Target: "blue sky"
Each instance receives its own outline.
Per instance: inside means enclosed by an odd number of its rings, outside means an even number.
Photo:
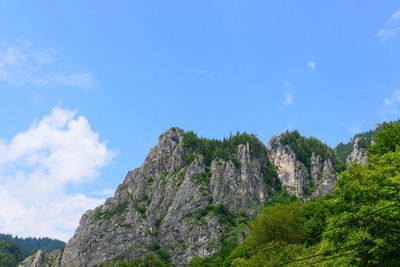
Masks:
[[[68,239],[84,210],[97,205],[121,182],[128,170],[139,166],[159,135],[172,126],[194,131],[204,137],[221,138],[239,130],[255,133],[266,143],[272,135],[277,135],[286,129],[298,129],[304,136],[314,136],[333,146],[342,141],[348,141],[355,132],[369,130],[379,121],[399,119],[400,108],[400,6],[398,1],[175,1],[38,1],[5,1],[0,4],[0,190],[8,194],[1,199],[4,208],[0,210],[0,231],[19,235],[50,236]],[[11,191],[20,184],[28,184],[44,197],[25,197],[25,190]],[[67,177],[50,174],[63,168],[61,161],[79,170]],[[55,209],[62,210],[71,223],[63,223]],[[38,208],[45,203],[55,203],[46,207],[50,215]],[[23,215],[28,213],[31,223],[24,222]],[[72,160],[77,154],[76,159],[95,158],[91,161]],[[82,140],[90,147],[82,151]],[[45,220],[49,222],[41,228],[37,226]],[[62,203],[73,203],[62,209]],[[21,199],[13,206],[9,203]]]

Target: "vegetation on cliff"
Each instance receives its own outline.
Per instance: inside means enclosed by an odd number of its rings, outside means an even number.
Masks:
[[[376,135],[379,130],[387,124],[389,123],[387,122],[383,122],[382,124],[378,124],[374,130],[370,130],[365,132],[355,134],[355,135],[349,142],[345,143],[341,142],[336,146],[334,150],[337,157],[340,162],[344,164],[346,163],[347,158],[351,153],[352,152],[355,140],[358,139],[358,146],[363,149],[368,149]],[[393,122],[390,124],[395,124],[399,125],[400,124],[400,120],[398,120]]]
[[[225,242],[225,246],[211,257],[192,259],[192,266],[292,266],[312,264],[317,263],[322,266],[340,265],[347,266],[396,266],[400,257],[400,226],[399,222],[400,212],[399,206],[400,198],[400,126],[393,123],[386,123],[376,134],[375,143],[368,148],[369,163],[365,165],[357,164],[351,164],[347,170],[341,174],[336,188],[333,193],[317,199],[312,200],[303,205],[292,199],[280,196],[277,203],[270,203],[251,224],[252,231],[246,240],[240,244],[233,238]]]
[[[225,138],[222,140],[211,139],[198,137],[194,132],[190,131],[184,133],[184,146],[193,153],[187,154],[187,161],[189,162],[193,160],[195,154],[201,154],[204,158],[206,165],[210,165],[211,161],[215,159],[231,160],[235,165],[239,165],[238,161],[237,156],[238,145],[242,144],[246,145],[249,144],[252,157],[259,157],[264,156],[266,152],[265,147],[259,139],[253,134],[243,133],[237,132],[237,135],[232,135],[228,138]]]
[[[319,156],[321,157],[322,161],[329,159],[338,171],[344,170],[344,165],[339,162],[335,156],[334,150],[316,138],[312,137],[307,138],[303,136],[296,130],[292,131],[288,131],[284,132],[281,136],[281,140],[282,144],[287,145],[292,149],[296,156],[296,159],[305,165],[308,170],[312,169],[311,168],[311,163],[312,155]]]

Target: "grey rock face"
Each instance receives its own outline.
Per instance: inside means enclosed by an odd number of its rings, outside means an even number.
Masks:
[[[337,174],[334,169],[332,162],[328,159],[324,160],[318,155],[312,154],[311,159],[311,169],[308,170],[304,164],[296,159],[296,155],[290,147],[281,143],[279,135],[271,138],[267,148],[270,161],[273,163],[277,170],[279,179],[288,192],[295,195],[304,201],[314,197],[318,197],[326,194],[332,191],[337,178]]]
[[[189,163],[184,158],[191,151],[184,147],[184,132],[177,128],[172,128],[159,137],[159,143],[151,149],[143,164],[138,168],[129,172],[123,182],[117,189],[114,197],[107,199],[105,203],[93,210],[89,210],[82,216],[79,226],[65,248],[61,258],[52,266],[93,266],[97,264],[131,260],[141,258],[149,253],[160,252],[170,255],[172,263],[185,265],[193,256],[209,256],[217,250],[212,244],[218,243],[221,237],[228,233],[229,228],[217,212],[206,212],[214,207],[226,208],[232,214],[246,213],[250,216],[258,213],[269,193],[275,189],[264,184],[262,170],[268,160],[265,153],[257,158],[251,155],[249,143],[237,146],[236,161],[215,159],[207,166],[202,155],[195,155],[194,160]],[[42,256],[38,255],[26,261],[31,262],[21,266],[43,266],[33,265],[33,261],[41,261]]]
[[[56,250],[48,253],[44,253],[42,250],[38,250],[35,254],[29,257],[22,262],[19,266],[20,267],[41,267],[56,266],[60,264],[62,253],[60,250]]]
[[[366,149],[360,146],[360,138],[358,137],[356,137],[353,142],[354,142],[353,149],[350,155],[347,157],[346,162],[347,163],[353,162],[357,163],[366,164],[367,162]]]
[[[256,216],[263,206],[264,202],[275,189],[276,183],[271,181],[271,177],[266,177],[266,168],[272,163],[276,168],[280,182],[291,193],[304,200],[320,196],[332,191],[337,175],[330,159],[324,160],[318,155],[312,154],[310,169],[296,159],[296,155],[290,147],[282,144],[279,137],[272,137],[267,148],[262,145],[262,152],[254,153],[249,143],[238,145],[233,159],[227,160],[216,158],[208,164],[201,154],[192,154],[191,148],[184,145],[184,132],[177,128],[172,128],[159,137],[158,145],[152,148],[142,165],[128,173],[122,184],[118,186],[114,197],[107,199],[105,203],[93,210],[89,210],[82,216],[79,226],[62,253],[50,254],[38,253],[26,259],[21,266],[93,266],[104,263],[114,264],[122,260],[129,261],[141,258],[150,253],[157,253],[164,256],[169,255],[172,262],[176,264],[186,264],[195,256],[209,256],[217,251],[215,244],[232,231],[232,227],[222,215],[228,213],[233,217],[242,216]],[[310,184],[314,185],[312,193],[305,191]],[[193,157],[187,160],[190,153]],[[52,265],[48,264],[51,258]]]

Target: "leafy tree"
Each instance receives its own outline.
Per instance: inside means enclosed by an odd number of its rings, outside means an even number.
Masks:
[[[334,192],[334,197],[329,200],[330,204],[334,209],[334,214],[327,219],[328,227],[333,229],[323,234],[322,251],[338,249],[344,246],[355,245],[352,249],[354,253],[339,260],[343,264],[361,266],[371,266],[375,265],[394,266],[400,257],[400,211],[399,207],[400,179],[400,126],[393,123],[388,123],[376,134],[375,144],[370,146],[368,150],[369,161],[368,165],[352,164],[347,171],[342,174],[337,184],[337,188]]]
[[[266,202],[266,207],[255,219],[251,224],[252,230],[247,239],[239,245],[232,242],[223,246],[214,256],[202,259],[195,259],[200,265],[209,266],[272,266],[276,265],[293,266],[318,263],[318,266],[398,266],[400,254],[400,127],[399,122],[383,124],[376,133],[375,144],[368,146],[369,163],[365,165],[357,164],[350,164],[347,170],[342,172],[333,193],[320,198],[311,200],[303,205],[287,196],[285,191],[274,193],[270,200]]]
[[[198,137],[194,132],[190,131],[191,132],[185,132],[184,137],[184,145],[189,151],[193,152],[185,156],[188,163],[194,159],[194,154],[199,154],[203,155],[206,165],[210,165],[213,160],[219,158],[219,159],[230,160],[236,165],[238,164],[237,155],[238,145],[243,144],[249,144],[250,148],[250,152],[253,157],[260,157],[265,155],[265,146],[258,139],[255,134],[242,133],[238,132],[237,134],[221,140],[202,138]]]
[[[294,203],[283,204],[279,203],[275,205],[267,207],[263,210],[251,224],[252,231],[249,238],[253,246],[256,247],[271,242],[282,242],[287,243],[299,240],[304,237],[304,232],[305,232],[303,223],[304,219],[301,215],[301,206],[300,202],[292,202]]]
[[[22,255],[20,250],[19,247],[10,241],[6,240],[0,240],[0,266],[3,267],[10,267],[17,266],[18,264],[22,259]]]

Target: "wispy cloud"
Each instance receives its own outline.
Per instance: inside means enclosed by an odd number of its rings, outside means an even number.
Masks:
[[[316,62],[314,61],[309,61],[307,64],[308,68],[311,70],[315,70],[316,68]]]
[[[31,43],[26,41],[13,45],[0,45],[0,81],[15,85],[33,85],[56,86],[64,86],[77,87],[87,89],[92,89],[96,87],[98,83],[93,75],[89,73],[72,73],[67,70],[63,71],[54,71],[54,69],[69,69],[53,54],[46,51],[34,49]]]
[[[364,121],[360,121],[362,122],[358,122],[352,125],[350,129],[350,132],[353,134],[355,134],[359,133],[363,131],[362,128],[364,124]]]
[[[286,92],[284,94],[284,101],[282,103],[283,106],[288,106],[293,104],[294,99],[294,95],[292,93]]]
[[[55,107],[50,114],[34,122],[29,129],[17,134],[9,141],[0,141],[0,229],[4,232],[26,236],[50,236],[65,240],[69,238],[76,227],[83,212],[100,204],[104,201],[104,194],[97,197],[91,197],[81,194],[66,194],[68,185],[88,182],[99,175],[99,170],[106,165],[116,154],[107,148],[106,143],[99,140],[99,134],[92,130],[86,118],[82,116],[77,117],[74,111]]]
[[[38,78],[33,81],[34,84],[39,85],[63,86],[67,86],[78,87],[88,89],[93,89],[97,87],[97,82],[93,75],[92,75],[88,73],[83,73],[81,74],[74,74],[70,75],[66,74],[67,75],[58,74],[50,75]]]
[[[383,100],[383,107],[380,113],[383,119],[389,119],[389,116],[394,116],[392,115],[398,116],[400,113],[400,89],[395,89],[395,90],[391,96]]]
[[[385,42],[395,37],[400,31],[400,10],[395,13],[386,21],[385,26],[378,30],[377,35],[376,33],[377,37],[382,41],[380,42]]]

